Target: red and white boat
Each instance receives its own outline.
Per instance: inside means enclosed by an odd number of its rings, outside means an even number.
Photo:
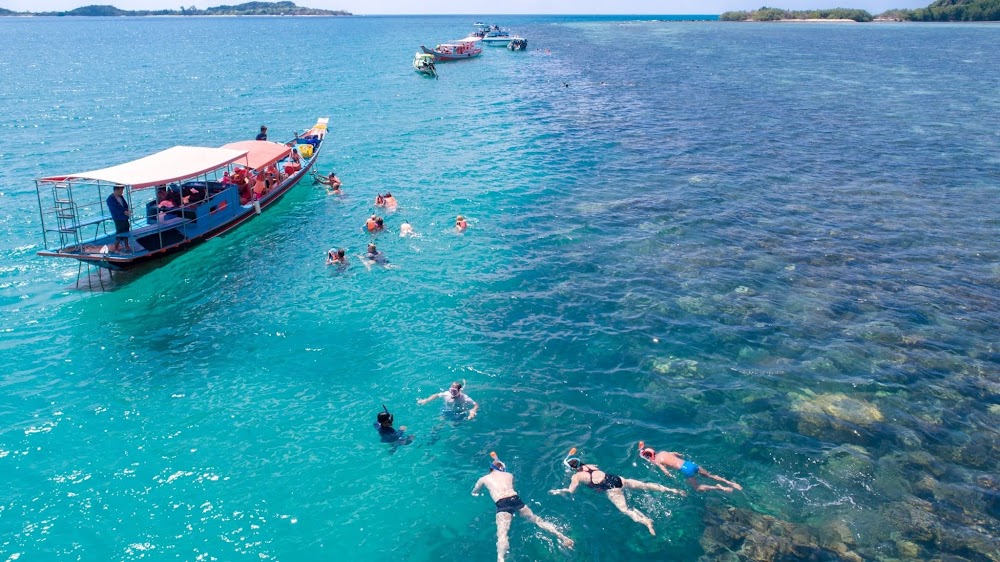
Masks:
[[[420,47],[423,53],[433,55],[436,61],[445,61],[466,59],[473,58],[482,54],[482,49],[478,38],[471,37],[451,42],[437,45],[433,50],[429,49],[422,45]]]

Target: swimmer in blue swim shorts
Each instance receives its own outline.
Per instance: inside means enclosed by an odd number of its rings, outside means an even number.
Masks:
[[[686,478],[689,485],[699,492],[713,490],[719,490],[725,492],[730,492],[743,489],[740,485],[710,473],[706,470],[693,462],[682,458],[679,453],[662,451],[657,453],[651,448],[645,446],[644,442],[640,441],[638,446],[641,457],[652,463],[669,476],[675,477],[668,469],[678,470]],[[697,476],[708,478],[721,482],[726,485],[706,485],[698,483]]]

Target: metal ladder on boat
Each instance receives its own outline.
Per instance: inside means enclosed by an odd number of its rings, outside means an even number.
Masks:
[[[71,246],[80,247],[80,235],[77,223],[77,209],[72,197],[71,183],[55,182],[52,188],[53,199],[55,204],[54,210],[57,224],[57,228],[53,229],[58,234],[60,242],[60,250]]]

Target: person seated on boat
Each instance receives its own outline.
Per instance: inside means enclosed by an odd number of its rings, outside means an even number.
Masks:
[[[384,207],[385,205],[385,199],[381,193],[380,193],[376,196],[374,205],[377,207]]]
[[[246,180],[246,178],[241,178],[241,182],[239,183],[237,187],[241,205],[245,205],[249,204],[252,200],[252,192],[251,188],[249,184]]]
[[[467,229],[468,225],[467,221],[465,219],[463,215],[458,215],[456,218],[455,230],[458,232],[463,232]]]
[[[259,200],[267,193],[268,187],[267,182],[263,174],[259,174],[256,179],[254,184],[253,191],[255,198]]]
[[[161,209],[171,209],[176,207],[168,192],[166,185],[161,185],[157,187],[156,196],[157,207]]]
[[[347,266],[346,253],[345,249],[342,248],[338,249],[330,249],[327,254],[326,264],[331,265],[335,264],[343,266]]]
[[[205,199],[208,191],[204,188],[198,188],[187,186],[183,186],[181,191],[182,201],[185,205],[199,202]]]
[[[386,193],[383,199],[384,206],[390,210],[394,210],[398,207],[398,203],[396,199],[390,192],[386,192]]]
[[[288,158],[289,161],[283,168],[286,174],[291,175],[300,170],[302,166],[301,158],[296,148],[293,147]]]
[[[223,185],[228,185],[233,183],[232,177],[230,175],[229,171],[225,171],[220,181]]]
[[[182,198],[179,189],[173,189],[178,187],[174,184],[173,188],[166,186],[162,186],[165,192],[165,200],[170,202],[174,208],[182,207],[183,203]]]

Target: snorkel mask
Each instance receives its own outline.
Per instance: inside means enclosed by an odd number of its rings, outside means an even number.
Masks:
[[[645,447],[644,441],[640,441],[638,445],[639,452],[641,457],[648,460],[653,460],[655,457],[655,451],[651,448]]]
[[[462,394],[463,390],[466,385],[466,381],[464,378],[461,383],[454,383],[449,389],[450,394],[454,398],[456,398]]]
[[[383,403],[384,417],[381,412],[378,417],[379,419],[380,424],[384,418],[391,426],[394,420],[393,415],[389,412]]]
[[[576,453],[577,449],[574,447],[570,449],[570,450],[565,458],[564,457],[563,463],[566,467],[568,469],[575,472],[582,463],[579,458],[572,456]],[[574,463],[577,466],[573,466]]]
[[[506,472],[506,467],[504,463],[500,460],[495,452],[490,452],[491,461],[488,467],[492,470],[495,470],[499,472]]]

